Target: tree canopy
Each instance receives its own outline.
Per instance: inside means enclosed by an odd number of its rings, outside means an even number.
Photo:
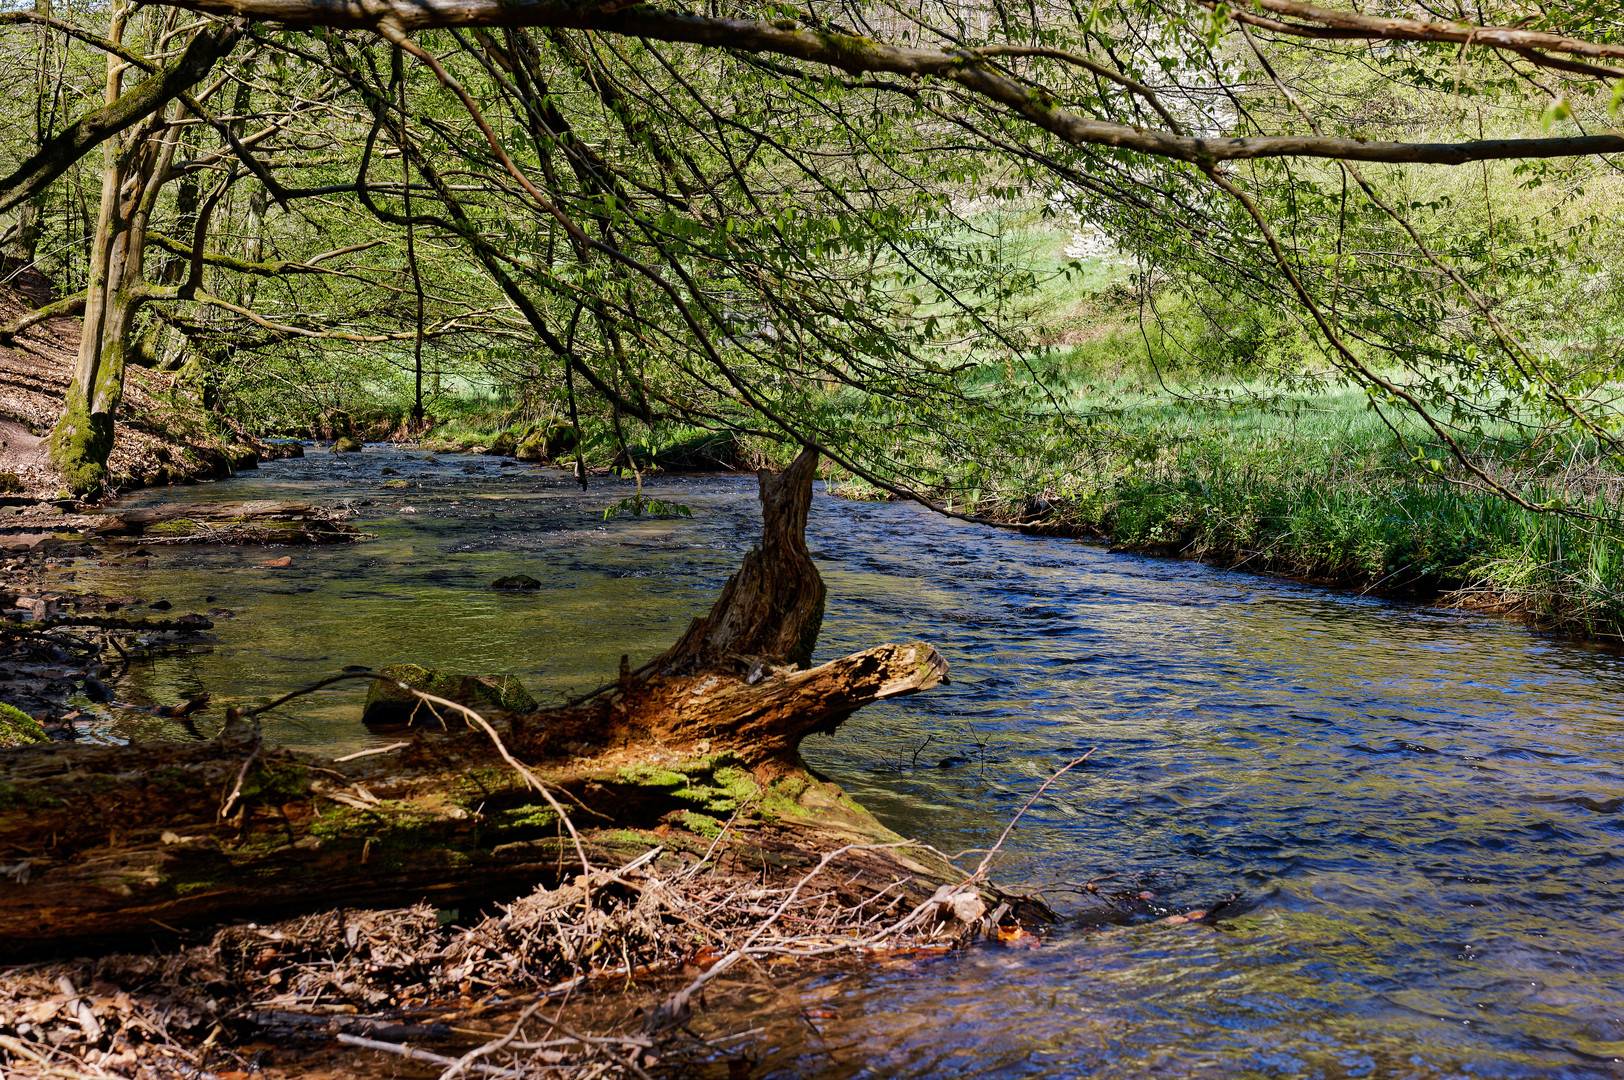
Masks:
[[[1420,418],[1460,479],[1527,500],[1471,450],[1486,424],[1516,424],[1534,439],[1567,434],[1616,450],[1618,131],[1624,25],[1609,4],[1346,11],[1288,0],[998,4],[630,5],[615,2],[200,0],[169,6],[53,9],[45,1],[0,15],[13,74],[38,92],[12,95],[0,162],[14,253],[85,293],[88,328],[76,385],[57,453],[89,486],[125,360],[179,369],[200,394],[243,401],[311,400],[373,368],[465,370],[469,360],[557,411],[592,409],[628,444],[638,428],[697,427],[816,447],[874,487],[927,500],[978,490],[985,476],[1052,469],[1078,430],[1106,414],[1079,401],[1034,312],[1052,277],[998,227],[1002,208],[1073,219],[1132,268],[1133,300],[1150,323],[1171,289],[1250,366],[1262,396],[1282,380],[1351,378],[1379,409]],[[88,151],[102,145],[100,227]]]

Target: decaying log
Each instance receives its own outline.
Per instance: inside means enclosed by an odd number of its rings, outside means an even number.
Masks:
[[[47,942],[138,934],[238,917],[338,906],[403,905],[427,898],[442,907],[509,896],[580,873],[580,855],[594,866],[612,866],[657,845],[668,860],[705,858],[753,875],[816,864],[818,853],[848,844],[895,844],[899,838],[802,764],[797,748],[808,732],[831,729],[864,704],[931,688],[946,680],[946,663],[927,644],[886,645],[804,669],[822,612],[823,587],[802,540],[815,457],[803,455],[783,477],[762,476],[765,533],[707,619],[697,620],[675,649],[595,697],[567,708],[490,718],[491,730],[471,729],[463,716],[427,703],[396,747],[338,760],[262,744],[255,725],[237,716],[210,742],[111,746],[51,745],[0,752],[0,948],[15,952]],[[965,875],[926,850],[893,847],[850,851],[837,868],[853,898],[885,888],[918,900]],[[522,777],[511,762],[520,761],[546,792]]]
[[[95,533],[116,543],[165,543],[319,544],[352,542],[366,535],[338,520],[332,512],[312,505],[268,500],[258,500],[212,506],[191,506],[176,504],[119,510],[104,515],[104,520],[94,527]]]

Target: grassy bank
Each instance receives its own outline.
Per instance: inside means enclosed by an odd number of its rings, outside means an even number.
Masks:
[[[1479,485],[1415,419],[1370,409],[1363,391],[1345,388],[1236,405],[1251,388],[1234,383],[1217,396],[1170,402],[1166,395],[1134,403],[1130,387],[1080,403],[1079,413],[1095,412],[1096,422],[1053,437],[1019,468],[985,481],[976,509],[1003,520],[1040,521],[1045,529],[1101,536],[1130,550],[1184,556],[1381,592],[1439,596],[1464,604],[1524,612],[1545,624],[1595,636],[1624,637],[1624,521],[1617,510],[1624,479],[1590,441],[1536,444],[1509,425],[1463,436],[1473,461],[1535,507],[1563,506],[1567,512],[1528,508]]]

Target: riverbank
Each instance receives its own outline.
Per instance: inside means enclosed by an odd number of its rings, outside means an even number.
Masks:
[[[1522,616],[1542,627],[1593,638],[1624,639],[1624,520],[1619,509],[1624,477],[1593,441],[1531,440],[1508,425],[1457,435],[1473,464],[1528,505],[1489,489],[1417,422],[1403,415],[1377,416],[1361,391],[1343,389],[1251,404],[1243,392],[1230,397],[1121,395],[1103,404],[1103,394],[1079,403],[1078,416],[1093,414],[1090,424],[1063,429],[1053,425],[1027,446],[1007,448],[995,466],[952,483],[935,482],[930,493],[951,508],[1043,535],[1093,537],[1126,551],[1278,574],[1313,583]],[[837,489],[858,499],[875,493],[861,482],[846,481]]]

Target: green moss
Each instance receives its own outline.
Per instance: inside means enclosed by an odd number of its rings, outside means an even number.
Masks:
[[[660,838],[653,834],[627,829],[611,829],[597,834],[596,838],[603,844],[622,844],[632,846],[641,846],[648,848],[659,846],[662,842]]]
[[[549,807],[529,804],[488,813],[482,831],[482,840],[504,843],[552,832],[556,830],[560,821],[559,815]]]
[[[623,782],[640,786],[676,788],[687,784],[688,777],[682,773],[654,766],[641,764],[622,768],[618,775]]]
[[[243,793],[244,797],[251,800],[283,802],[309,796],[309,771],[302,765],[283,763],[274,763],[254,770],[245,778]]]
[[[618,775],[622,782],[648,788],[662,789],[671,800],[686,805],[673,816],[691,831],[707,837],[716,835],[720,823],[747,806],[757,806],[763,795],[752,774],[735,755],[725,752],[680,763],[670,768],[646,765],[629,766],[621,769]]]
[[[817,35],[836,56],[835,64],[853,72],[861,70],[872,52],[875,42],[867,37],[821,32]]]
[[[452,789],[453,798],[457,804],[467,809],[471,809],[495,794],[514,789],[527,789],[526,785],[513,770],[503,765],[475,767],[468,769],[455,780]]]
[[[685,828],[694,833],[712,840],[721,835],[722,825],[714,818],[690,811],[684,810],[677,815],[678,819]]]
[[[13,472],[2,472],[0,476],[0,494],[19,494],[25,489],[18,474]]]
[[[428,813],[410,803],[399,800],[380,800],[377,804],[364,809],[336,803],[325,806],[309,827],[309,835],[322,841],[358,845],[373,841],[372,850],[381,852],[411,850],[421,846],[427,839],[444,835],[448,821],[439,815]]]
[[[708,777],[696,776],[694,783],[676,793],[677,797],[694,802],[711,813],[730,814],[758,796],[759,790],[751,774],[743,768],[729,765],[714,768]]]
[[[33,809],[58,809],[64,804],[55,797],[34,792],[25,791],[5,781],[0,781],[0,809],[24,808]]]
[[[112,449],[114,433],[112,416],[106,413],[90,413],[81,392],[71,388],[63,413],[48,439],[48,449],[53,464],[61,474],[65,486],[74,493],[88,493],[100,488],[108,476],[106,463]]]
[[[0,703],[0,748],[9,748],[49,741],[40,723],[20,710],[8,704]]]
[[[797,775],[779,779],[761,792],[758,811],[762,818],[769,820],[781,820],[809,816],[799,801],[811,785],[808,777]]]

